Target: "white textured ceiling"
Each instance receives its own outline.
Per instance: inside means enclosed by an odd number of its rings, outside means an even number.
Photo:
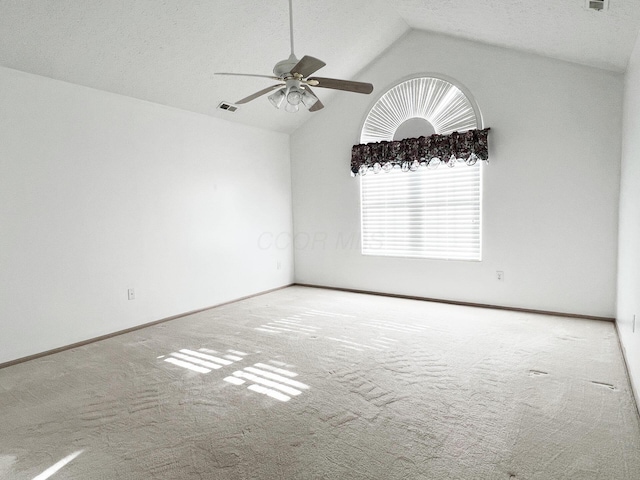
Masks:
[[[0,0],[0,65],[116,93],[278,131],[291,132],[311,116],[324,112],[291,114],[275,110],[264,97],[249,103],[233,114],[215,109],[220,101],[235,101],[271,84],[267,79],[220,77],[212,74],[220,71],[270,74],[274,64],[289,55],[288,2],[283,0]],[[328,63],[317,75],[349,79],[355,75],[391,44],[411,28],[440,32],[618,71],[624,70],[640,26],[640,0],[612,0],[608,12],[587,11],[584,0],[541,1],[437,0],[293,0],[295,47],[298,58],[308,53]],[[327,107],[336,96],[351,94],[315,89]]]
[[[398,12],[412,28],[437,32],[534,53],[620,72],[625,70],[640,27],[640,0],[611,0],[607,10],[599,12],[586,8],[586,0],[510,0],[503,1],[489,0],[398,0],[393,2]]]

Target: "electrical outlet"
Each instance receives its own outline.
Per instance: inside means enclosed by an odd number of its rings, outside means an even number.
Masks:
[[[134,300],[135,298],[135,292],[133,288],[129,288],[127,292],[128,294],[128,300]]]
[[[502,271],[496,271],[496,279],[499,281],[503,281],[504,279],[504,272]]]
[[[281,270],[282,266],[282,263],[279,259],[277,262],[277,270]]]

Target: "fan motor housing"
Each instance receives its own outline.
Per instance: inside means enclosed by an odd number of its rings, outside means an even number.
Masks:
[[[294,55],[290,55],[288,59],[278,62],[275,66],[273,70],[274,75],[281,78],[285,78],[287,76],[291,76],[291,71],[295,66],[298,62],[298,60]]]

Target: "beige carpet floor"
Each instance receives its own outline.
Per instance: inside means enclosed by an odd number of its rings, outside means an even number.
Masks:
[[[481,309],[300,287],[292,287],[0,370],[0,479],[193,479],[458,479],[481,480],[640,479],[640,428],[613,323]]]

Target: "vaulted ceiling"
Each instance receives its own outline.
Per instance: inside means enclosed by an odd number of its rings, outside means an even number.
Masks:
[[[221,101],[233,102],[274,83],[268,79],[213,76],[215,72],[236,72],[270,74],[275,63],[289,56],[288,0],[0,0],[0,65],[19,70],[246,124],[283,132],[291,132],[313,115],[323,114],[303,111],[293,114],[275,110],[264,97],[245,105],[234,114],[215,109]],[[311,55],[326,61],[327,66],[317,73],[321,76],[350,79],[410,29],[428,30],[620,72],[624,71],[640,28],[640,2],[636,0],[611,0],[608,10],[598,12],[587,9],[584,0],[543,1],[513,0],[497,2],[493,0],[293,0],[295,48],[296,56]],[[333,98],[346,94],[316,89],[328,109]]]

